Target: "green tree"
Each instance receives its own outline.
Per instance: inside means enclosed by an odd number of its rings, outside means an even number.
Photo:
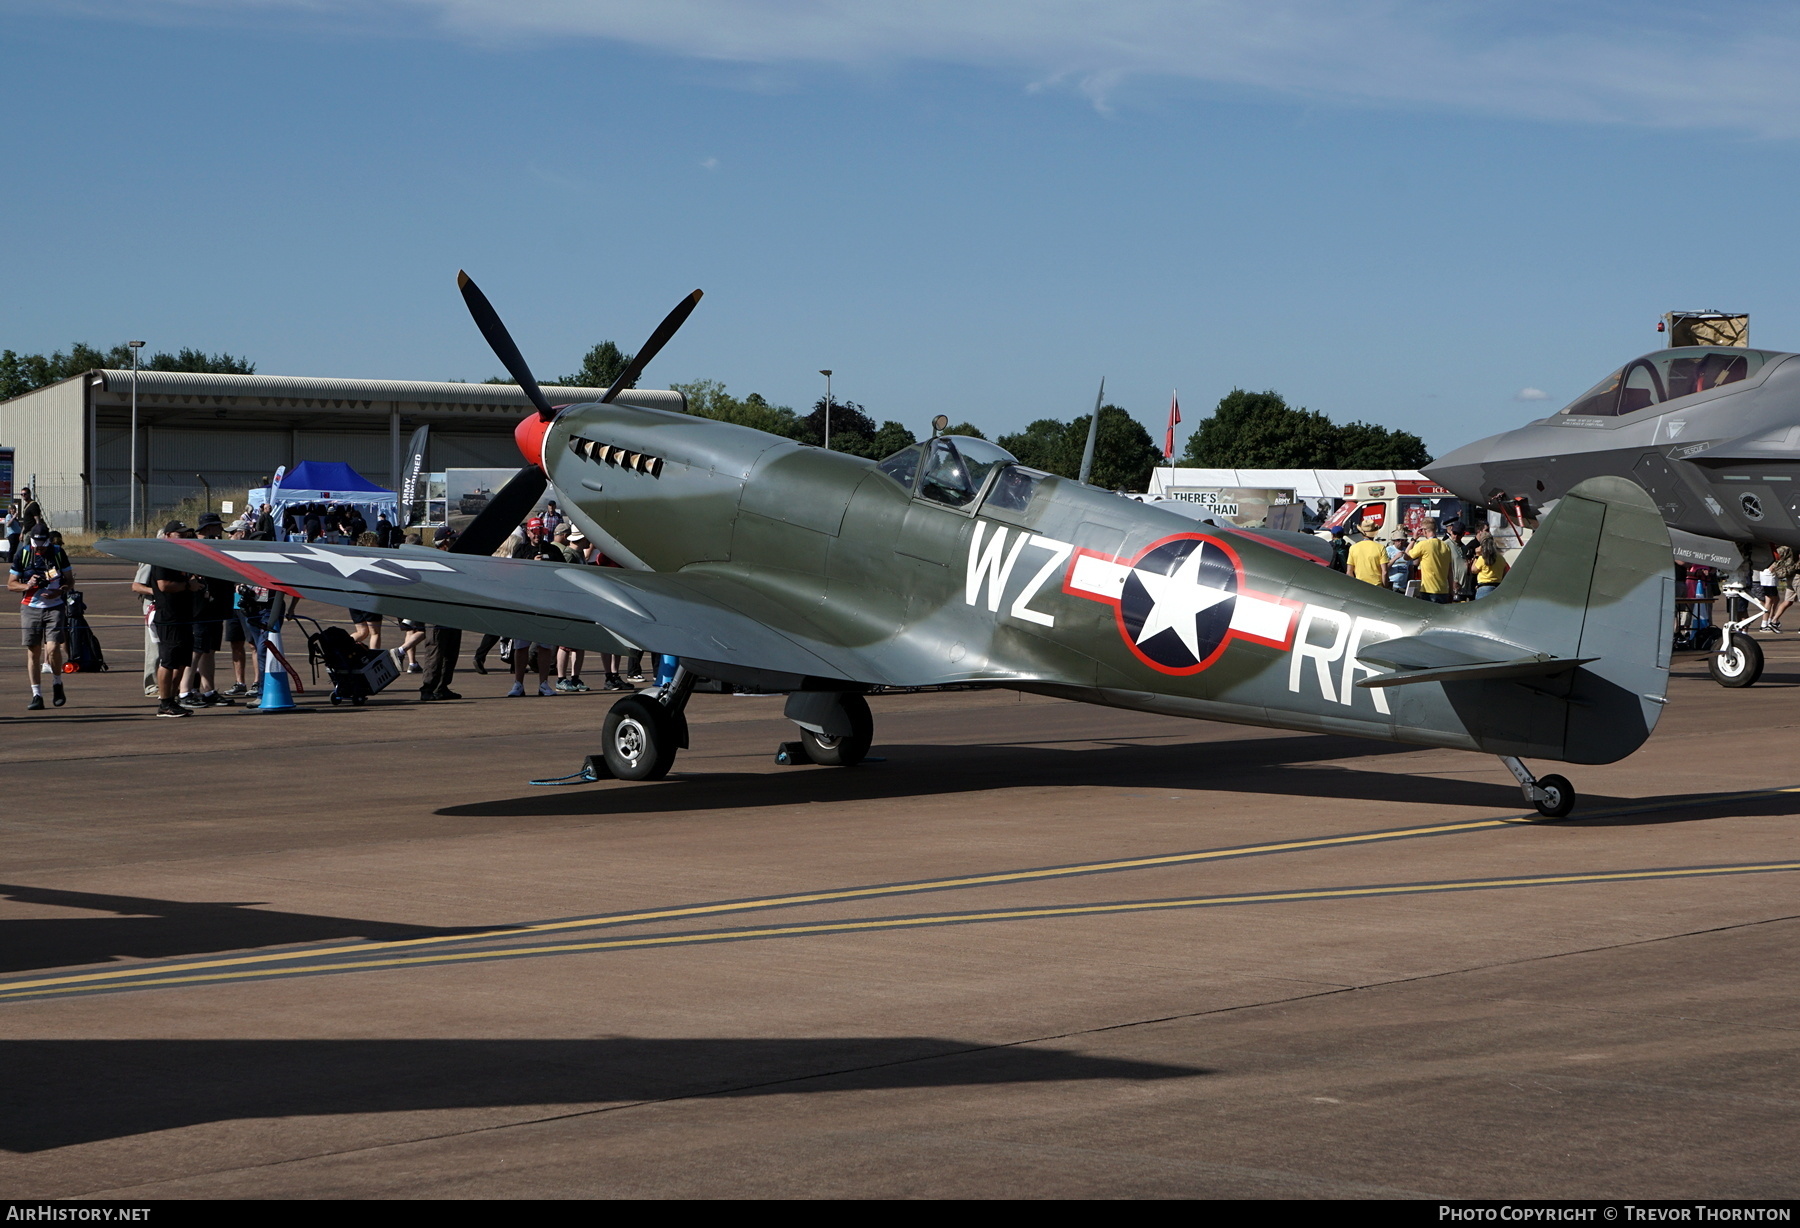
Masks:
[[[159,352],[149,360],[148,369],[159,371],[197,373],[255,374],[255,364],[224,352],[208,355],[203,351],[185,347],[176,354]],[[112,366],[130,367],[128,353],[123,362],[108,362]],[[116,347],[108,359],[116,358],[121,347]]]
[[[1000,437],[998,443],[1028,467],[1072,478],[1077,475],[1080,455],[1080,450],[1076,450],[1073,461],[1066,457],[1066,437],[1068,424],[1052,418],[1034,420],[1021,432]]]
[[[105,351],[77,342],[66,356],[60,350],[49,354],[20,354],[12,350],[0,351],[0,400],[9,399],[62,380],[97,369],[129,369],[132,365],[132,352],[123,342]],[[177,353],[156,352],[146,360],[140,355],[139,367],[146,370],[254,374],[255,363],[223,352],[209,356],[203,351],[185,347]]]
[[[749,427],[786,438],[800,438],[803,432],[802,421],[792,408],[772,405],[757,392],[741,399],[731,396],[722,382],[710,380],[701,380],[688,383],[675,383],[670,386],[687,397],[689,413]]]
[[[605,340],[591,348],[585,356],[579,371],[555,381],[558,385],[582,387],[609,387],[629,365],[635,356],[623,353],[612,340]],[[626,387],[636,387],[635,380]]]
[[[966,436],[984,440],[988,437],[972,423],[965,422],[949,426],[943,433],[949,435]]]
[[[1180,463],[1188,466],[1230,468],[1418,468],[1431,459],[1417,435],[1360,422],[1339,426],[1319,412],[1288,405],[1282,396],[1272,390],[1256,393],[1234,388],[1190,437]]]
[[[1367,468],[1418,469],[1429,463],[1432,458],[1421,438],[1411,433],[1356,421],[1340,428],[1338,468]]]
[[[1090,483],[1102,488],[1138,492],[1147,488],[1152,470],[1162,459],[1147,430],[1119,406],[1108,404],[1101,407]],[[1067,423],[1048,418],[1032,421],[1023,432],[1001,437],[997,442],[1028,466],[1070,478],[1078,478],[1091,415],[1083,415]]]
[[[830,445],[833,450],[863,456],[870,455],[873,438],[879,429],[873,419],[868,416],[861,405],[854,402],[837,402],[834,397],[830,404]],[[803,419],[804,434],[799,438],[808,443],[823,446],[827,406],[826,398],[821,397],[815,402],[812,412]]]
[[[884,421],[870,442],[871,446],[867,455],[874,459],[883,459],[914,444],[917,440],[912,431],[899,422],[890,420]]]

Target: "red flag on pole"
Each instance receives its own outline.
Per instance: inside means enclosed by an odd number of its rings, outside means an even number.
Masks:
[[[1166,459],[1172,461],[1175,444],[1175,428],[1182,420],[1179,408],[1178,397],[1176,393],[1172,391],[1170,414],[1163,451]]]

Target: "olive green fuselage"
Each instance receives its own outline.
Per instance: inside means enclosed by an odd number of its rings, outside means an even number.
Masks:
[[[728,578],[757,596],[752,616],[788,636],[860,650],[868,685],[993,684],[1161,713],[1514,754],[1606,763],[1636,748],[1661,710],[1654,658],[1634,647],[1625,677],[1598,665],[1525,686],[1507,682],[1426,683],[1376,688],[1355,685],[1385,671],[1357,658],[1362,648],[1435,629],[1488,637],[1513,650],[1596,657],[1582,641],[1583,610],[1597,597],[1593,562],[1600,536],[1624,533],[1616,593],[1599,593],[1602,601],[1637,608],[1656,568],[1654,534],[1624,532],[1635,508],[1594,502],[1616,521],[1583,523],[1577,507],[1564,520],[1572,559],[1587,550],[1586,573],[1563,582],[1543,566],[1520,579],[1510,600],[1438,606],[1348,578],[1302,550],[1209,525],[1054,476],[1030,475],[1030,497],[1008,507],[993,495],[999,478],[962,508],[926,498],[867,460],[680,413],[615,404],[568,407],[545,434],[542,463],[577,522],[616,562],[639,570]],[[1155,549],[1172,559],[1202,550],[1230,599],[1202,620],[1191,654],[1145,619],[1142,587],[1136,608],[1120,596],[1134,562]],[[1607,703],[1606,731],[1592,730],[1594,702]],[[1647,500],[1643,518],[1662,528]]]

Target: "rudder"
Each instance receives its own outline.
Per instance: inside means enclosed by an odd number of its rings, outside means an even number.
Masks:
[[[1561,658],[1592,658],[1578,668],[1532,687],[1534,713],[1530,730],[1514,719],[1477,719],[1484,748],[1500,754],[1544,755],[1575,763],[1610,763],[1636,750],[1655,727],[1665,700],[1673,615],[1673,558],[1666,525],[1645,491],[1626,478],[1598,477],[1580,483],[1554,506],[1501,586],[1489,597],[1466,607],[1463,628]],[[1502,708],[1521,707],[1502,691],[1506,684],[1475,684]],[[1543,699],[1557,701],[1560,730],[1543,727],[1551,719]]]

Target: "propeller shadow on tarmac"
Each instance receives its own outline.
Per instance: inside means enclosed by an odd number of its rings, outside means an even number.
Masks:
[[[1160,1080],[1213,1074],[1205,1068],[1101,1057],[1042,1047],[1002,1046],[946,1038],[903,1037],[304,1040],[0,1040],[0,1067],[10,1072],[0,1084],[0,1150],[32,1152],[200,1124],[247,1119],[530,1106],[601,1106],[707,1095],[736,1096],[1104,1080]]]
[[[0,884],[0,898],[23,904],[81,909],[112,916],[0,919],[0,973],[78,966],[124,959],[150,959],[355,938],[390,941],[505,929],[493,926],[446,928],[274,911],[239,902],[189,902]]]
[[[934,746],[876,744],[874,752],[888,761],[847,769],[805,767],[758,773],[677,771],[665,782],[651,785],[616,782],[533,792],[522,796],[443,807],[435,812],[446,817],[541,817],[592,814],[644,815],[831,802],[883,800],[1014,788],[1077,787],[1201,790],[1516,809],[1524,805],[1517,786],[1411,773],[1334,766],[1320,761],[1418,753],[1420,748],[1314,734],[1172,745],[1123,744],[1083,750],[1046,744]],[[1630,799],[1584,795],[1582,805],[1590,810],[1622,804]]]

